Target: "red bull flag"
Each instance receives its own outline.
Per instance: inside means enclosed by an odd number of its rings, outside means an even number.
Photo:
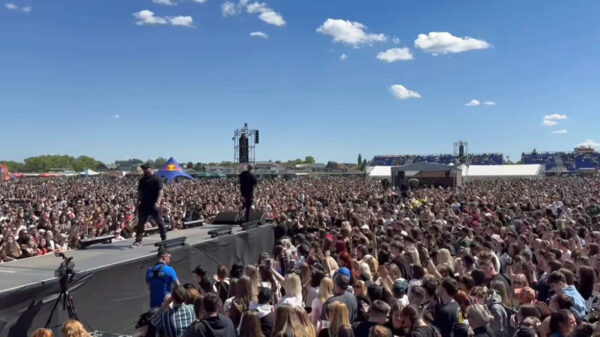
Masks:
[[[10,173],[8,168],[6,164],[2,164],[1,166],[0,164],[0,176],[2,180],[3,181],[9,181],[10,179]]]
[[[193,179],[189,174],[185,172],[181,166],[171,157],[162,167],[161,169],[156,172],[156,175],[166,178],[169,182],[173,181],[177,177],[184,177],[189,179]]]

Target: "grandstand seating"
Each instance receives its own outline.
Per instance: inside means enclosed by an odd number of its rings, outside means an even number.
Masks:
[[[371,162],[371,166],[396,166],[414,163],[430,163],[449,164],[458,162],[458,156],[450,154],[440,154],[436,155],[382,155],[374,156]],[[471,164],[478,165],[503,165],[503,154],[489,153],[487,154],[481,154],[469,155]]]
[[[540,153],[533,152],[531,153],[522,153],[522,162],[525,164],[544,164],[547,171],[558,166],[564,166],[568,172],[573,172],[582,169],[595,169],[600,168],[600,153],[594,152],[558,152],[548,153],[550,152]]]

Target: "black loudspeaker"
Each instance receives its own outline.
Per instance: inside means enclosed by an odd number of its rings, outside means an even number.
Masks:
[[[242,163],[248,163],[249,161],[249,156],[248,139],[246,135],[242,135],[239,139],[239,162]]]
[[[243,210],[240,212],[221,212],[217,214],[212,224],[218,224],[222,225],[227,224],[234,225],[239,224],[246,219],[244,219],[245,215],[245,211]],[[249,222],[256,221],[261,222],[259,223],[264,223],[266,219],[266,213],[262,211],[252,209],[250,212],[250,217]]]
[[[237,223],[238,213],[239,212],[219,212],[216,216],[212,223],[215,224],[232,224],[232,225]]]
[[[398,180],[403,180],[405,177],[405,171],[399,171],[397,175]]]
[[[450,171],[448,170],[446,171],[445,172],[445,177],[448,178],[450,177]]]
[[[255,133],[255,144],[259,144],[259,130],[256,130]]]

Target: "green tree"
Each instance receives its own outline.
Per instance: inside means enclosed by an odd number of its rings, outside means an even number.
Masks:
[[[333,161],[328,161],[326,165],[327,168],[330,169],[337,169],[339,168],[339,164],[337,162]]]
[[[315,159],[311,156],[310,155],[305,157],[304,163],[309,164],[313,164],[315,163]]]
[[[360,166],[360,170],[363,171],[365,170],[367,165],[368,165],[368,161],[365,159],[364,158]]]
[[[357,160],[357,165],[360,166],[361,166],[363,162],[362,157],[362,156],[359,152]]]
[[[167,161],[168,160],[162,157],[158,157],[154,162],[155,167],[157,168],[161,168]]]
[[[186,164],[186,168],[189,169],[193,168],[194,165],[193,162],[189,161],[191,162],[189,162]]]

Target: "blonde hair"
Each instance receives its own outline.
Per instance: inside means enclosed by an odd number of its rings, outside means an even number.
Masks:
[[[331,278],[327,277],[326,277],[322,279],[320,283],[318,299],[321,304],[325,303],[327,299],[333,296],[333,282]]]
[[[330,306],[328,312],[328,316],[330,324],[329,331],[331,336],[337,336],[340,329],[341,328],[350,326],[348,309],[345,303],[334,301]]]
[[[370,269],[372,274],[376,274],[379,269],[379,263],[377,259],[371,255],[366,255],[363,260],[364,261],[368,264],[369,268]],[[375,275],[374,279],[378,278]]]
[[[51,330],[47,329],[39,328],[33,333],[32,337],[53,337],[53,334]]]
[[[316,337],[315,327],[310,320],[306,312],[303,308],[296,307],[294,308],[298,321],[298,326],[295,330],[295,337]]]
[[[443,248],[438,250],[437,255],[438,264],[446,264],[451,268],[453,272],[456,270],[454,261],[449,250],[445,248]]]
[[[358,271],[361,277],[363,277],[369,280],[372,280],[372,274],[369,265],[365,262],[360,262],[358,265]]]
[[[283,287],[285,291],[286,296],[290,296],[298,298],[300,300],[302,300],[302,284],[299,276],[294,273],[289,273],[285,278],[283,283]]]
[[[494,318],[485,305],[477,304],[473,304],[468,306],[466,310],[466,316],[470,322],[484,326],[490,323]]]
[[[90,337],[90,335],[79,321],[71,319],[65,322],[61,330],[64,336],[65,337]]]
[[[253,298],[257,297],[259,288],[259,282],[260,282],[258,269],[253,265],[248,265],[243,269],[243,274],[249,277],[251,281],[251,294]]]

